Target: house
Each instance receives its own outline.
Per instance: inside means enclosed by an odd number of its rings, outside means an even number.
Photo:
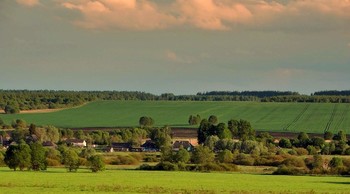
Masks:
[[[142,151],[149,152],[155,152],[159,151],[159,150],[156,144],[151,140],[147,140],[144,144],[141,145]]]
[[[87,145],[85,140],[77,139],[67,139],[66,142],[69,146],[70,145],[78,147],[86,147]]]
[[[176,141],[173,143],[172,150],[175,151],[179,151],[179,150],[182,146],[184,149],[188,151],[192,151],[194,148],[194,146],[188,141]]]
[[[132,144],[130,143],[118,143],[114,142],[111,144],[111,148],[112,147],[114,151],[125,151],[125,152],[130,150],[132,148]]]

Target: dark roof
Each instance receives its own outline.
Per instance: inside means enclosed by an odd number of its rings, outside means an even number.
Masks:
[[[173,148],[175,149],[179,149],[182,145],[184,149],[192,148],[194,146],[188,141],[175,141],[173,144]]]
[[[41,144],[44,146],[51,147],[56,146],[56,144],[50,141],[46,141]]]
[[[146,148],[157,149],[158,148],[154,142],[150,140],[147,140],[143,145],[142,143],[141,147]]]
[[[118,143],[114,142],[110,145],[114,148],[131,148],[132,146],[132,144],[130,143]]]

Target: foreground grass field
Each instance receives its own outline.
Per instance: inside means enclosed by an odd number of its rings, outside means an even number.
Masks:
[[[46,172],[14,172],[5,168],[0,168],[0,172],[2,176],[0,180],[0,193],[65,193],[118,193],[198,193],[202,194],[209,193],[350,193],[349,189],[350,181],[348,177],[324,177],[302,176],[280,176],[232,173],[206,173],[184,172],[168,172],[146,171],[124,170],[108,170],[104,172],[96,173],[92,173],[85,170],[80,170],[76,173],[67,173],[63,168],[54,169],[50,169]]]
[[[49,124],[61,127],[107,127],[138,126],[138,119],[142,116],[150,116],[155,119],[156,125],[161,126],[165,125],[176,126],[187,126],[187,121],[190,114],[198,114],[205,118],[211,115],[217,115],[221,122],[227,122],[230,118],[239,119],[245,119],[251,122],[254,128],[258,130],[277,131],[285,131],[296,132],[301,131],[322,133],[326,130],[336,132],[340,129],[350,133],[350,104],[314,103],[270,103],[248,102],[189,102],[167,101],[98,101],[76,108],[47,113],[8,115],[4,114],[0,115],[8,124],[14,119],[21,118],[30,123],[35,123],[39,125],[45,125]]]

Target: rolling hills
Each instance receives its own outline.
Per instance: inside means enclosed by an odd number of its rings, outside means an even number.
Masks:
[[[1,114],[0,117],[7,123],[11,123],[12,120],[20,118],[25,120],[29,123],[35,123],[38,125],[53,125],[59,127],[75,128],[92,127],[129,127],[138,126],[138,121],[141,116],[150,116],[154,119],[157,126],[169,125],[173,127],[192,127],[187,124],[189,115],[195,115],[199,114],[202,118],[207,118],[211,115],[216,115],[220,122],[226,122],[230,119],[244,119],[250,121],[253,127],[257,130],[287,132],[294,132],[303,131],[317,133],[322,133],[326,130],[335,132],[341,129],[349,133],[350,131],[350,104],[342,103],[272,103],[250,102],[219,102],[167,101],[96,101],[77,108],[66,109],[55,112],[46,113],[24,114],[17,114],[11,115]]]

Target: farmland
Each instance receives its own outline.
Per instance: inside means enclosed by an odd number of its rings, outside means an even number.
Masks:
[[[51,168],[46,172],[32,172],[28,171],[20,172],[15,172],[5,168],[0,168],[0,172],[5,178],[0,180],[0,188],[2,193],[96,193],[94,192],[105,193],[111,192],[118,193],[348,193],[348,188],[350,183],[347,177],[290,176],[281,176],[250,174],[228,173],[207,173],[185,172],[144,171],[126,170],[108,170],[98,173],[91,173],[86,170],[82,169],[75,173],[67,173],[65,169],[61,168]]]
[[[211,115],[216,115],[220,122],[226,122],[230,119],[244,119],[249,121],[256,130],[260,130],[286,132],[297,132],[301,131],[317,133],[322,133],[326,130],[334,132],[341,130],[350,133],[350,105],[343,103],[272,103],[246,102],[204,102],[182,101],[96,101],[77,108],[66,109],[55,112],[45,113],[28,114],[0,115],[5,122],[10,123],[14,119],[20,118],[25,120],[29,123],[35,123],[39,125],[53,125],[59,127],[79,128],[84,127],[131,127],[138,126],[138,119],[142,116],[150,116],[154,119],[157,126],[169,125],[173,127],[190,127],[187,123],[188,118],[191,114],[195,115],[199,114],[202,118],[207,118]]]

